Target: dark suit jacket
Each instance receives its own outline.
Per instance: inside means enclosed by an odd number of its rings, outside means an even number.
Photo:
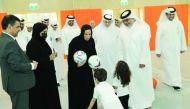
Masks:
[[[0,36],[0,63],[2,79],[3,88],[6,92],[13,91],[19,91],[28,89],[34,86],[35,84],[35,79],[33,71],[31,70],[32,68],[30,61],[26,55],[21,49],[17,43],[13,38],[8,35],[4,33],[3,32]]]

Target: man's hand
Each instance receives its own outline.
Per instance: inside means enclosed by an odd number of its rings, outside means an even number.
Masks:
[[[54,60],[57,56],[57,53],[53,53],[49,56],[50,60]]]
[[[159,59],[161,56],[161,54],[156,54],[156,55]]]
[[[139,64],[139,68],[144,68],[145,66],[145,64]]]
[[[32,63],[34,66],[34,70],[37,68],[38,64],[38,62],[36,61],[32,61]]]
[[[64,59],[68,59],[68,55],[64,54]]]

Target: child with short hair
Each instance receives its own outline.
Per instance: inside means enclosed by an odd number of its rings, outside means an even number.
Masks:
[[[95,69],[94,72],[94,77],[97,84],[97,86],[95,86],[94,90],[94,94],[92,99],[91,100],[90,104],[87,109],[91,109],[95,103],[97,99],[101,102],[104,108],[105,109],[124,109],[120,101],[115,93],[114,89],[110,84],[105,81],[107,78],[107,73],[105,69],[101,68],[99,69]]]
[[[123,61],[119,61],[116,66],[115,73],[114,72],[113,86],[115,90],[116,88],[116,92],[124,108],[125,109],[129,109],[128,105],[129,95],[129,89],[128,87],[130,80],[131,73],[127,63]]]

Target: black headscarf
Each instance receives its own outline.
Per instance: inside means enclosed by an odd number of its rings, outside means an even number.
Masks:
[[[39,23],[35,23],[33,27],[32,38],[40,40],[44,40],[45,39],[41,37],[40,34],[44,29],[48,28],[47,25],[46,25],[42,23],[38,22]]]
[[[92,36],[93,32],[92,34],[92,29],[90,25],[86,24],[82,26],[80,35],[79,36],[82,40],[86,42],[90,42],[92,40]],[[89,41],[86,41],[84,38],[84,34],[86,30],[91,30],[91,39],[90,37]]]

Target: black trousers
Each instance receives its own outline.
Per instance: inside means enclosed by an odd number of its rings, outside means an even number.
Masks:
[[[128,105],[129,95],[130,94],[124,96],[120,96],[119,98],[120,100],[122,105],[124,108],[125,109],[129,109]]]

